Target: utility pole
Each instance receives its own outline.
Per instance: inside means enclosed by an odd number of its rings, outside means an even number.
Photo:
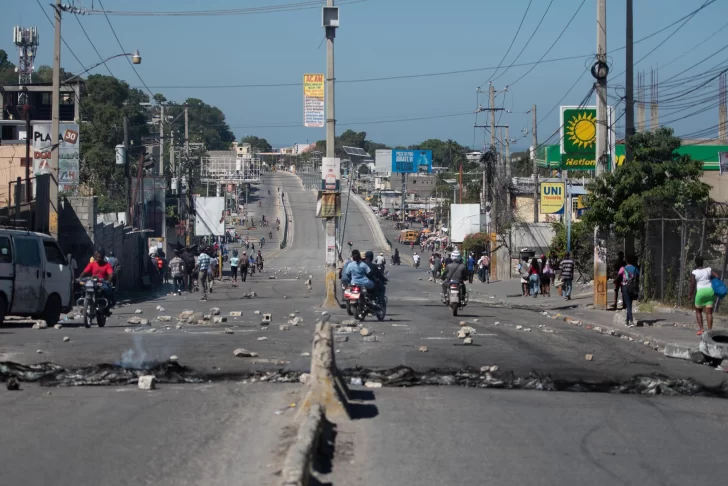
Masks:
[[[507,199],[506,204],[507,212],[507,216],[510,221],[511,217],[511,212],[512,206],[511,195],[512,175],[511,160],[510,145],[509,126],[506,126],[505,131],[506,131],[505,140],[505,149],[506,153],[505,158],[506,192],[506,197]]]
[[[539,223],[539,178],[537,158],[537,149],[538,145],[537,130],[537,109],[536,105],[532,105],[532,145],[533,147],[532,156],[534,187],[533,195],[534,215],[534,223]]]
[[[160,123],[159,146],[159,159],[158,176],[164,176],[164,159],[163,155],[164,143],[164,105],[160,103]]]
[[[50,166],[51,178],[49,192],[49,200],[50,200],[48,217],[49,227],[49,232],[52,237],[57,239],[58,235],[58,188],[59,166],[59,150],[60,142],[59,138],[60,126],[60,80],[61,58],[61,10],[62,12],[61,0],[56,0],[54,9],[55,17],[54,50],[52,84],[52,112],[51,135],[51,157]]]
[[[632,149],[628,139],[635,134],[634,101],[634,75],[633,71],[634,67],[633,48],[633,0],[626,0],[626,67],[625,96],[626,100],[625,113],[625,163],[629,164],[632,160]],[[612,170],[616,168],[613,163]]]
[[[26,94],[25,100],[26,102],[24,106],[24,112],[26,127],[26,153],[25,158],[26,165],[25,169],[26,187],[26,202],[30,203],[32,196],[31,171],[32,159],[30,155],[31,151],[31,142],[32,138],[31,125],[31,112],[29,96]],[[27,87],[23,89],[27,91]]]
[[[184,104],[184,124],[185,138],[184,142],[185,154],[185,162],[189,169],[189,174],[187,182],[187,193],[188,201],[191,197],[192,185],[192,170],[189,161],[189,128],[188,105]],[[190,234],[191,230],[189,204],[188,206],[186,224],[186,246],[189,246],[191,242]],[[180,174],[183,172],[180,168]]]
[[[127,117],[123,116],[124,150],[124,156],[125,158],[124,163],[125,181],[126,203],[126,224],[133,227],[133,223],[131,220],[131,188],[129,160],[128,154],[129,150],[128,121]]]
[[[607,169],[609,150],[609,135],[607,97],[607,82],[608,68],[607,64],[606,5],[606,0],[597,0],[597,61],[591,72],[597,80],[597,114],[596,137],[596,175],[600,177]],[[600,310],[606,310],[607,304],[607,255],[606,242],[602,236],[604,229],[596,227],[594,231],[594,308]]]
[[[338,24],[338,11],[335,15],[335,23],[331,17],[327,17],[326,13],[333,14],[334,10],[334,0],[327,0],[326,6],[323,11],[323,15],[326,41],[326,158],[335,158],[335,74],[334,51],[334,41]],[[336,218],[326,218],[326,226],[325,243],[326,247],[325,298],[323,308],[337,308],[337,303],[335,298],[336,276],[336,253],[335,249],[336,233]],[[334,246],[331,253],[329,246]]]

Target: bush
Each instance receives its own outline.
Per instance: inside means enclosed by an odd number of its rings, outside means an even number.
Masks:
[[[480,232],[466,236],[461,246],[461,252],[472,252],[476,254],[479,254],[485,251],[488,245],[489,241],[489,235],[484,232]]]

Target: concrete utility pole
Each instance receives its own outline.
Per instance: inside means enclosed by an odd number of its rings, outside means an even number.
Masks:
[[[532,140],[533,152],[532,156],[534,187],[533,195],[534,215],[534,223],[539,223],[539,179],[537,157],[538,138],[537,137],[537,109],[536,105],[532,105]]]
[[[625,96],[626,100],[625,111],[625,139],[627,140],[635,134],[634,92],[634,75],[633,70],[634,66],[633,49],[633,0],[626,0],[626,67]],[[630,143],[625,143],[625,163],[630,163],[632,160],[632,151]],[[613,163],[612,170],[616,168]]]
[[[187,198],[191,197],[192,186],[191,173],[192,173],[189,161],[189,120],[188,105],[184,104],[184,122],[185,138],[184,142],[185,154],[185,162],[189,169],[189,176],[187,182]],[[190,219],[190,212],[188,208],[186,222],[186,246],[189,247],[191,238],[190,237],[191,228]],[[182,173],[181,169],[179,173]]]
[[[128,123],[128,119],[125,115],[123,118],[124,148],[124,156],[125,158],[124,163],[125,181],[126,203],[126,226],[133,226],[131,219],[131,187],[129,161],[128,153],[129,151]]]
[[[60,80],[61,58],[61,10],[62,12],[61,0],[56,0],[54,9],[55,15],[54,52],[52,83],[52,112],[51,135],[51,157],[50,166],[51,178],[49,192],[49,232],[52,237],[57,239],[58,235],[58,188],[59,166],[59,149],[60,141],[59,137],[60,127]]]
[[[597,115],[596,138],[596,175],[599,176],[607,170],[609,151],[609,135],[607,97],[607,81],[608,69],[607,65],[606,0],[597,0],[597,63],[593,69],[593,73],[597,81]],[[606,244],[599,228],[595,228],[594,239],[594,309],[606,310],[607,304],[607,257]]]
[[[326,158],[335,158],[335,74],[334,51],[334,41],[338,24],[338,15],[336,25],[327,25],[326,19],[324,19],[326,39],[326,137]],[[326,293],[323,308],[334,308],[338,307],[335,296],[336,278],[336,260],[335,256],[336,218],[326,218],[326,231],[325,235],[326,255],[326,266],[325,279]],[[333,259],[329,255],[329,247],[332,242],[334,246]],[[327,0],[327,7],[334,7],[334,0]]]
[[[163,177],[164,173],[164,159],[163,155],[164,143],[164,105],[160,103],[160,120],[159,151],[159,160],[158,175]]]
[[[506,199],[507,216],[510,221],[511,217],[511,211],[512,205],[510,188],[512,183],[512,175],[511,160],[510,145],[509,126],[506,126],[505,131],[505,156],[506,194],[507,201]]]
[[[489,90],[490,115],[491,141],[491,147],[494,147],[496,143],[495,122],[495,88],[491,83]]]

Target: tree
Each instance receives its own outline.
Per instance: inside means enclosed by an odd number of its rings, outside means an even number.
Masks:
[[[0,50],[0,85],[13,84],[18,84],[18,75],[15,71],[15,65],[9,61],[7,52],[1,49]]]
[[[408,149],[413,150],[431,150],[433,155],[433,165],[446,167],[452,170],[458,170],[462,163],[464,170],[468,170],[468,162],[464,154],[469,150],[453,140],[443,141],[439,139],[428,139],[419,144],[409,146]]]
[[[515,177],[531,177],[533,173],[533,164],[527,152],[518,152],[511,155],[511,165],[512,175]]]
[[[36,69],[33,75],[33,82],[40,83],[52,83],[53,79],[53,68],[47,65],[43,65]],[[73,73],[66,71],[61,67],[60,73],[60,77],[61,81],[64,81],[75,76]]]
[[[169,103],[164,113],[175,118],[183,114],[185,103],[188,109],[189,129],[189,142],[194,143],[202,143],[207,150],[228,150],[235,137],[226,121],[223,112],[218,108],[207,104],[196,98],[189,98],[182,104]],[[181,122],[174,124],[172,128],[175,140],[184,140],[184,127],[182,118],[180,117]]]
[[[268,141],[264,138],[258,138],[260,137],[250,135],[245,137],[241,141],[241,143],[247,143],[251,145],[253,152],[272,152],[273,148]]]

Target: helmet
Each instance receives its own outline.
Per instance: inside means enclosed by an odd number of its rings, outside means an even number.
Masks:
[[[371,259],[373,260],[374,255],[372,251],[366,251],[365,255],[365,259]]]
[[[379,256],[384,256],[383,252],[381,252],[380,251]]]
[[[414,251],[414,255],[417,255],[417,253],[418,252]]]
[[[454,250],[451,254],[451,259],[454,260],[459,260],[461,257],[461,255],[459,251],[458,250]]]

